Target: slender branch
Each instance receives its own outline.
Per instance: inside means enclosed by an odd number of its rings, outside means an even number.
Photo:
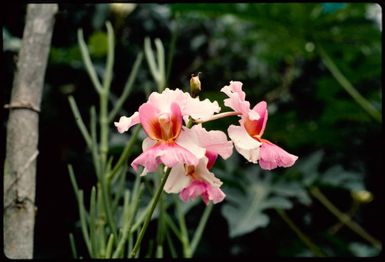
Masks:
[[[211,201],[205,208],[204,212],[201,218],[199,223],[192,240],[191,243],[191,256],[194,254],[197,247],[202,236],[202,234],[207,222],[213,208],[213,205]]]
[[[139,53],[137,56],[129,76],[123,90],[123,92],[114,106],[108,117],[108,122],[111,123],[114,119],[119,111],[122,107],[127,98],[131,92],[134,81],[136,78],[138,70],[142,62],[143,58],[143,54]]]
[[[309,249],[312,253],[318,257],[324,257],[324,255],[318,247],[312,242],[310,238],[301,231],[294,223],[286,213],[284,210],[275,208],[275,210],[279,215],[288,225],[295,233],[298,237]]]
[[[73,234],[71,233],[70,232],[69,237],[70,243],[72,255],[73,255],[73,258],[77,259],[78,257],[76,246]]]
[[[113,29],[110,22],[108,20],[106,23],[108,42],[108,49],[106,66],[104,74],[103,85],[103,89],[107,91],[108,91],[111,85],[113,71],[114,55],[115,46],[114,39],[114,34]]]
[[[205,119],[196,119],[194,122],[197,124],[201,124],[207,122],[217,120],[226,117],[240,115],[242,114],[240,112],[236,112],[232,111],[230,112],[225,112],[214,115],[212,117]]]
[[[378,122],[382,124],[382,116],[380,112],[367,100],[357,91],[349,81],[341,72],[333,61],[319,43],[318,45],[318,50],[323,62],[338,82],[344,89],[348,94],[352,96],[356,103],[362,107],[368,114]]]
[[[161,92],[162,92],[165,87],[165,80],[166,76],[165,67],[165,63],[164,48],[162,43],[160,39],[156,38],[158,39],[155,39],[155,44],[157,51],[157,57],[158,71],[160,78],[159,77],[158,87],[158,91]]]
[[[86,69],[90,77],[94,87],[99,94],[102,90],[102,86],[98,78],[95,70],[90,57],[87,46],[84,40],[83,33],[83,32],[80,28],[78,31],[78,41],[80,48],[82,57],[86,67]]]
[[[83,121],[78,108],[76,102],[72,96],[68,96],[68,100],[73,114],[76,122],[86,143],[88,148],[91,148],[92,146],[92,140],[90,135]]]
[[[107,179],[109,180],[113,178],[122,165],[126,162],[130,155],[132,150],[133,145],[135,144],[140,130],[140,126],[137,126],[133,132],[130,139],[120,157],[110,173],[106,176],[108,177]]]
[[[130,254],[130,258],[135,257],[140,247],[141,242],[147,229],[149,223],[151,219],[153,213],[158,202],[160,196],[163,190],[163,188],[171,171],[171,168],[167,168],[167,169],[156,192],[153,198],[150,209],[146,215],[146,219],[145,220],[142,228],[140,232],[137,240],[131,253]]]
[[[183,254],[185,258],[191,258],[191,254],[192,256],[189,240],[188,233],[185,221],[184,216],[182,212],[179,204],[179,200],[175,197],[174,196],[174,200],[175,202],[177,215],[180,228],[181,236],[181,240],[183,248]]]
[[[347,226],[354,232],[370,243],[376,248],[379,250],[382,250],[382,243],[378,240],[365,231],[360,225],[355,222],[347,215],[342,212],[336,207],[333,204],[317,187],[314,187],[310,189],[311,194],[317,199],[334,215],[343,223]]]

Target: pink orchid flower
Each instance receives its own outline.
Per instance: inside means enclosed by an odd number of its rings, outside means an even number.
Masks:
[[[181,199],[186,202],[190,199],[194,199],[199,195],[206,204],[210,200],[216,203],[220,202],[224,199],[225,195],[219,188],[223,183],[212,173],[208,170],[213,166],[218,154],[224,159],[226,159],[231,156],[233,147],[232,142],[227,140],[226,135],[220,131],[208,131],[200,125],[195,125],[190,129],[186,130],[186,134],[198,145],[204,147],[206,151],[205,157],[200,158],[198,165],[194,166],[195,165],[178,164],[172,169],[164,187],[164,190],[168,193],[179,193]]]
[[[245,100],[245,94],[242,90],[242,83],[238,81],[231,81],[229,85],[222,88],[221,91],[225,93],[229,98],[224,100],[224,104],[240,114],[240,126],[231,125],[228,129],[229,136],[234,143],[236,150],[249,161],[256,164],[259,160],[259,164],[262,169],[269,170],[279,167],[289,167],[293,165],[298,158],[298,157],[287,152],[278,146],[267,140],[262,138],[268,117],[267,105],[265,101],[260,102],[251,109],[249,102]]]
[[[206,149],[196,145],[192,141],[188,136],[184,134],[186,129],[182,128],[183,120],[187,121],[189,116],[195,118],[208,117],[221,110],[217,102],[210,102],[208,99],[201,101],[197,98],[193,98],[187,93],[183,92],[179,89],[171,90],[167,88],[161,93],[152,93],[149,97],[148,101],[140,106],[138,112],[136,112],[130,117],[122,116],[119,121],[114,123],[120,133],[126,132],[132,126],[140,123],[148,137],[142,143],[143,153],[136,158],[132,163],[133,168],[137,171],[139,165],[145,167],[144,172],[155,172],[161,162],[168,167],[173,167],[179,163],[190,165],[197,165],[200,158],[204,156]]]

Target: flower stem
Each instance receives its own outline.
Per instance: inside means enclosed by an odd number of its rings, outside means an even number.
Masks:
[[[239,112],[229,111],[231,112],[226,112],[217,114],[209,118],[205,119],[196,119],[195,122],[197,124],[199,124],[207,122],[212,121],[226,117],[240,115],[242,114]]]
[[[196,230],[191,243],[191,249],[190,247],[191,256],[193,255],[198,245],[202,235],[204,229],[206,225],[208,219],[211,213],[213,206],[213,204],[210,200],[210,203],[206,206],[203,214]]]
[[[318,44],[318,48],[322,61],[338,82],[345,90],[355,101],[359,105],[373,118],[378,122],[382,124],[382,117],[380,112],[366,99],[357,91],[349,81],[341,72],[333,61],[322,47],[322,46]]]
[[[176,197],[174,197],[176,208],[177,215],[181,233],[180,238],[182,243],[183,249],[183,254],[184,258],[191,258],[192,255],[189,241],[187,228],[186,225],[183,212],[182,211],[180,207],[179,202]]]
[[[347,226],[354,232],[370,243],[376,248],[379,250],[382,250],[382,243],[378,240],[376,239],[364,230],[360,225],[356,223],[347,215],[342,212],[330,202],[328,198],[316,187],[314,187],[310,189],[311,194],[317,199],[334,215],[343,223]]]
[[[167,179],[171,171],[171,168],[167,168],[159,186],[152,200],[151,206],[149,211],[148,212],[143,225],[133,249],[130,254],[130,258],[135,257],[135,256],[138,251],[140,247],[140,245],[146,231],[150,221],[153,213],[158,202],[164,186]]]
[[[294,223],[286,213],[284,210],[275,208],[275,210],[280,216],[296,234],[301,241],[307,246],[312,253],[318,257],[324,257],[324,255],[318,247],[312,242],[310,238],[301,231]]]

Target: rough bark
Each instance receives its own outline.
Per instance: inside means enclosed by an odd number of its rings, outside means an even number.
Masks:
[[[6,155],[4,170],[4,213],[3,217],[4,253],[8,258],[17,259],[29,259],[33,257],[33,246],[35,215],[35,185],[38,136],[38,124],[41,99],[44,79],[54,22],[54,16],[58,9],[57,4],[28,4],[27,9],[26,21],[21,48],[18,56],[17,71],[14,79],[10,103],[4,107],[10,110],[7,126]]]

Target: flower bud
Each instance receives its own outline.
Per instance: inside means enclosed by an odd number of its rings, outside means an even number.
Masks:
[[[359,203],[365,204],[369,203],[373,200],[373,196],[371,192],[365,190],[361,190],[359,191],[352,191],[351,194],[353,199]]]
[[[199,79],[199,77],[200,71],[196,76],[193,74],[191,75],[190,84],[190,92],[192,97],[196,97],[197,95],[201,90],[201,83]]]

